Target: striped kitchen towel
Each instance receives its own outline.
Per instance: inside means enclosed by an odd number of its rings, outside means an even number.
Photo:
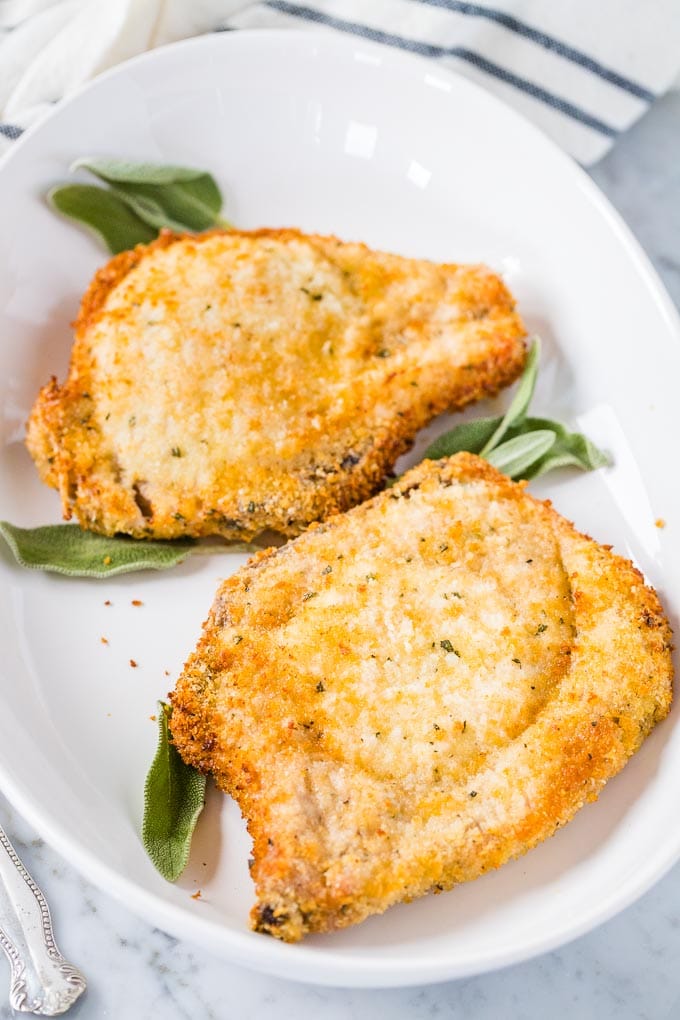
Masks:
[[[591,164],[674,83],[680,68],[680,0],[499,0],[470,3],[459,0],[311,0],[301,3],[279,0],[105,0],[0,0],[0,152],[60,99],[99,72],[137,53],[178,39],[207,32],[249,28],[291,28],[342,32],[427,57],[475,80],[523,112],[583,164]]]

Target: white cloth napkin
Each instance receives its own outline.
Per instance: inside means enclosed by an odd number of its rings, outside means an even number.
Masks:
[[[601,157],[613,143],[676,79],[680,66],[680,0],[499,0],[470,3],[459,0],[311,0],[302,4],[281,0],[117,0],[0,0],[0,153],[59,100],[99,72],[142,51],[177,39],[217,30],[266,27],[326,30],[358,35],[383,44],[425,56],[474,79],[523,112],[581,162],[588,165]]]

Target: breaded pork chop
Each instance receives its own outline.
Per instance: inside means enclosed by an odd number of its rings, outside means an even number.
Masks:
[[[238,801],[252,836],[257,903],[251,914],[253,928],[287,940],[352,924],[397,902],[473,879],[521,854],[555,832],[619,770],[669,708],[671,700],[670,630],[657,598],[631,563],[576,531],[570,523],[476,456],[460,454],[445,461],[424,462],[370,502],[313,528],[286,546],[260,554],[221,586],[195,653],[189,658],[172,698],[171,734],[184,760],[213,776]]]
[[[60,491],[66,518],[74,514],[83,527],[101,532],[165,538],[214,534],[246,539],[268,528],[294,536],[310,522],[351,506],[372,495],[420,428],[438,414],[494,393],[517,378],[525,360],[524,328],[502,280],[482,266],[443,265],[376,252],[363,245],[288,230],[215,232],[198,236],[165,235],[153,243],[119,255],[97,274],[81,306],[68,377],[62,387],[54,379],[42,389],[29,419],[28,446],[44,481]]]

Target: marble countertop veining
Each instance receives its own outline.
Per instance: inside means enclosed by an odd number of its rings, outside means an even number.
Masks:
[[[68,1015],[76,1020],[185,1020],[257,1020],[273,1015],[282,1020],[372,1020],[378,1014],[389,1014],[392,1020],[464,1018],[468,1020],[540,1020],[556,1013],[587,1020],[675,1020],[680,1017],[680,864],[639,901],[604,926],[557,951],[499,972],[429,987],[377,991],[319,988],[261,976],[228,964],[147,925],[85,880],[36,834],[1,796],[0,821],[52,906],[56,935],[64,954],[81,968],[89,980],[89,989]],[[661,100],[592,172],[593,177],[623,215],[651,257],[676,303],[680,306],[680,93]],[[0,957],[0,1020],[16,1016],[6,1003],[8,967]]]

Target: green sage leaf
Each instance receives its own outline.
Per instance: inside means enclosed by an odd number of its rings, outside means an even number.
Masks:
[[[113,255],[132,248],[141,243],[147,243],[157,237],[157,231],[144,222],[123,200],[112,192],[94,185],[76,184],[55,186],[47,193],[47,201],[59,213],[84,225],[100,239]]]
[[[508,440],[496,447],[486,455],[486,459],[499,470],[516,479],[527,477],[525,473],[537,460],[545,455],[555,443],[556,437],[553,431],[546,429],[527,433]]]
[[[435,459],[452,455],[463,450],[480,455],[512,477],[529,479],[562,467],[572,466],[585,470],[590,470],[609,464],[609,458],[583,434],[571,432],[560,423],[549,419],[527,416],[536,381],[540,351],[540,339],[535,337],[530,348],[526,365],[514,398],[504,416],[480,418],[461,424],[434,440],[424,453],[424,458]],[[506,441],[499,445],[501,438]]]
[[[76,524],[47,525],[34,528],[22,528],[5,521],[0,521],[0,531],[20,566],[77,577],[104,578],[133,571],[168,569],[182,562],[189,555],[242,552],[253,553],[262,548],[256,544],[239,542],[229,543],[219,538],[200,540],[185,538],[170,540],[136,539],[121,535],[109,537],[83,530]]]
[[[168,164],[162,164],[92,157],[82,157],[71,165],[70,170],[86,169],[108,183],[148,184],[157,185],[191,181],[206,174],[200,169]]]
[[[140,184],[136,185],[123,183],[117,184],[117,190],[138,198],[152,200],[160,206],[167,218],[182,224],[185,230],[198,232],[217,226],[230,226],[218,216],[223,204],[221,194],[212,176],[208,174],[204,174],[192,180],[162,185]]]
[[[103,159],[84,158],[73,164],[72,169],[87,169],[105,182],[115,185],[115,192],[124,200],[126,195],[135,213],[148,224],[159,229],[165,226],[180,230],[201,231],[217,225],[228,226],[219,216],[222,205],[222,196],[214,179],[209,173],[194,168]]]
[[[123,201],[140,220],[157,231],[165,228],[181,233],[191,229],[186,224],[174,219],[166,212],[161,203],[146,195],[136,194],[134,190],[126,191],[121,188],[112,188],[111,192]]]
[[[205,802],[206,777],[184,762],[171,740],[168,725],[172,707],[160,701],[158,707],[159,738],[156,753],[147,775],[144,790],[144,805],[142,837],[144,847],[152,862],[161,875],[169,881],[175,881],[187,865],[193,832]]]
[[[523,476],[528,479],[535,478],[550,471],[565,467],[574,467],[586,471],[609,465],[610,458],[582,433],[572,432],[559,422],[541,418],[526,418],[523,428],[534,430],[550,429],[555,433],[555,442],[548,452],[531,466]]]
[[[428,446],[423,455],[423,459],[430,459],[434,460],[449,456],[462,451],[478,454],[497,429],[502,417],[485,417],[463,423],[444,433],[436,439]]]
[[[511,426],[521,423],[525,417],[534,392],[540,355],[540,341],[538,337],[534,337],[528,354],[526,363],[518,388],[510,405],[494,432],[479,453],[483,457],[496,447],[507,431]]]
[[[81,529],[77,524],[50,525],[33,528],[20,528],[6,521],[0,521],[0,532],[21,566],[73,576],[101,578],[143,569],[167,569],[183,561],[197,544],[192,538],[169,541],[149,541],[120,536],[111,538]]]

